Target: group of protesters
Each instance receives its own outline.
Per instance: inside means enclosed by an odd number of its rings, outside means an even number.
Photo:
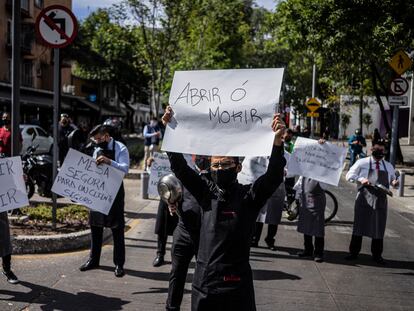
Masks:
[[[180,310],[188,268],[192,259],[197,258],[192,287],[192,310],[256,310],[252,270],[249,262],[250,248],[258,245],[264,222],[268,224],[268,231],[265,242],[269,249],[275,250],[275,237],[280,220],[285,197],[292,193],[292,177],[285,178],[285,152],[291,153],[294,148],[292,130],[286,129],[281,116],[275,113],[270,126],[274,133],[273,144],[266,172],[250,185],[239,184],[236,177],[243,167],[239,157],[223,156],[194,156],[194,166],[190,167],[181,153],[167,152],[172,171],[184,187],[183,199],[177,202],[160,202],[159,213],[163,215],[157,219],[158,249],[153,265],[160,266],[164,261],[166,237],[173,229],[172,264],[166,310]],[[385,152],[384,142],[379,138],[371,148],[372,156],[356,161],[345,178],[358,184],[358,192],[355,204],[354,227],[347,260],[356,260],[360,251],[363,236],[371,238],[373,260],[381,264],[386,263],[382,257],[383,243],[387,213],[386,194],[371,186],[379,183],[387,188],[398,185],[393,166],[384,160]],[[301,203],[297,231],[304,235],[304,249],[297,256],[312,258],[317,262],[323,261],[325,227],[324,214],[326,199],[324,190],[326,186],[322,182],[301,176],[293,188]],[[113,256],[115,277],[124,276],[125,251],[124,230],[124,188],[122,184],[108,215],[92,210],[90,214],[91,238],[91,250],[87,261],[79,268],[83,272],[99,267],[104,227],[111,228],[114,242]],[[102,124],[94,127],[89,134],[94,143],[88,151],[98,165],[106,164],[127,173],[129,166],[129,154],[125,144],[115,137],[112,126]],[[0,213],[0,254],[3,259],[3,272],[10,283],[17,283],[18,279],[11,270],[11,249],[7,213]],[[151,165],[150,154],[157,149],[162,134],[155,118],[144,130],[145,148],[145,166]],[[163,125],[168,125],[173,115],[172,108],[168,106],[162,118]],[[173,225],[169,228],[159,222],[168,217]],[[326,140],[320,139],[319,144],[325,144]]]

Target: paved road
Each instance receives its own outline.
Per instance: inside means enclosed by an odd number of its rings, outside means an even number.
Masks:
[[[278,251],[273,252],[264,248],[251,249],[251,262],[254,272],[257,307],[261,310],[414,310],[414,212],[396,203],[390,208],[386,235],[384,257],[389,261],[386,267],[378,266],[371,261],[369,254],[370,241],[364,241],[363,254],[358,262],[350,263],[344,260],[352,230],[354,190],[352,186],[341,183],[340,187],[334,190],[340,204],[339,216],[327,227],[326,238],[326,262],[319,264],[309,260],[298,259],[294,254],[302,248],[302,237],[297,233],[295,224],[286,221],[280,226],[277,238]],[[156,246],[153,230],[157,203],[153,201],[140,201],[137,195],[139,187],[137,180],[128,180],[126,184],[129,216],[133,218],[127,236],[127,250],[126,277],[117,280],[113,274],[111,245],[104,247],[101,263],[102,269],[82,273],[78,271],[78,267],[87,257],[87,251],[53,255],[23,256],[15,256],[14,264],[18,276],[23,280],[20,285],[13,286],[0,279],[0,310],[163,310],[166,297],[169,264],[156,269],[151,266]],[[189,310],[191,278],[193,270],[191,268],[187,282],[187,289],[184,299],[183,310]]]

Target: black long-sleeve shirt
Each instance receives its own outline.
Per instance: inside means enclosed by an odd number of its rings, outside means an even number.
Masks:
[[[247,263],[249,259],[250,243],[253,227],[259,211],[266,201],[283,181],[283,170],[286,163],[283,153],[283,146],[274,146],[269,162],[267,172],[250,185],[242,185],[236,182],[223,194],[218,189],[214,183],[202,178],[188,166],[182,154],[174,153],[168,153],[172,170],[177,177],[196,199],[202,208],[199,250],[198,254],[197,265],[202,265],[206,269],[214,271],[213,274],[234,273],[232,267]]]

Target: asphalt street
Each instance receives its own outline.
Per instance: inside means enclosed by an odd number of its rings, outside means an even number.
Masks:
[[[383,255],[387,262],[387,266],[379,266],[372,261],[370,255],[370,241],[364,238],[362,254],[357,262],[349,262],[345,260],[352,230],[355,187],[342,181],[339,188],[331,188],[339,202],[339,211],[337,216],[326,228],[325,262],[318,264],[311,260],[300,259],[295,255],[303,246],[302,236],[296,232],[296,223],[284,219],[276,237],[277,251],[265,249],[263,239],[266,227],[262,235],[261,247],[251,249],[251,263],[254,273],[257,310],[414,310],[414,210],[405,207],[395,200],[390,203]],[[170,256],[166,256],[167,264],[159,268],[152,268],[156,247],[156,238],[153,233],[157,203],[153,200],[141,200],[139,196],[140,182],[135,179],[126,180],[128,215],[131,219],[126,237],[127,250],[126,277],[119,279],[113,276],[112,245],[104,246],[100,269],[81,273],[77,268],[88,258],[88,251],[59,254],[15,256],[13,262],[16,273],[22,281],[19,285],[9,285],[4,278],[0,278],[0,310],[163,310],[167,294]],[[191,282],[194,264],[188,275],[182,310],[189,310]]]

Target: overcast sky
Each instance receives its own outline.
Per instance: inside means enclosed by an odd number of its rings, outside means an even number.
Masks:
[[[72,9],[79,20],[83,19],[96,9],[100,7],[106,7],[112,4],[121,2],[118,0],[72,0]],[[257,4],[271,10],[275,7],[275,0],[256,0]]]

